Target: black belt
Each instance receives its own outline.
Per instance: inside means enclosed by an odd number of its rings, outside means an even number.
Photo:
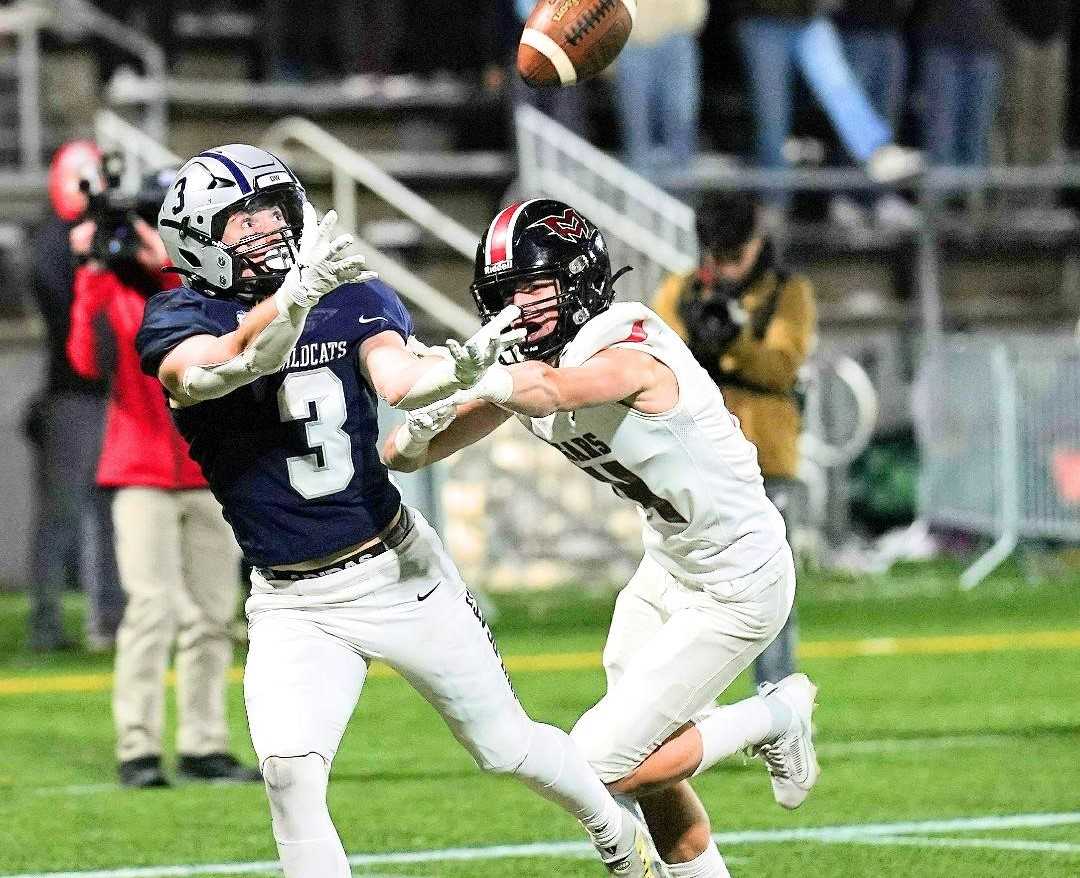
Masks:
[[[397,547],[406,539],[413,529],[415,522],[408,508],[403,505],[397,521],[384,534],[378,541],[326,566],[310,570],[284,570],[272,568],[256,568],[258,573],[267,580],[280,580],[295,581],[328,575],[356,565],[364,561],[378,556]]]

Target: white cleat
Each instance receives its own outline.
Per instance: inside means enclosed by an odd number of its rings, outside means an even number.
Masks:
[[[817,688],[804,673],[795,673],[776,683],[764,683],[759,688],[759,694],[764,698],[776,698],[791,710],[791,720],[787,729],[773,742],[755,747],[754,754],[762,759],[769,773],[775,801],[785,809],[792,810],[801,805],[818,779],[820,771],[812,738],[812,718]]]
[[[663,878],[654,868],[648,836],[639,822],[624,812],[624,816],[628,829],[623,833],[626,837],[622,843],[608,848],[596,846],[609,874],[623,878]],[[632,827],[633,833],[628,832]]]

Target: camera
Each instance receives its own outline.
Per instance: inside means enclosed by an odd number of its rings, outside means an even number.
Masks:
[[[79,185],[88,197],[88,207],[85,218],[93,221],[96,227],[91,246],[89,256],[114,272],[125,273],[138,267],[137,256],[141,242],[134,223],[141,218],[151,226],[155,224],[158,210],[175,173],[171,170],[160,171],[145,178],[135,194],[124,190],[121,185],[124,170],[122,156],[116,153],[103,155],[100,181],[85,179]]]

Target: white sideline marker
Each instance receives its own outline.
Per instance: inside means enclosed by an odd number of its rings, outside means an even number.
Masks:
[[[925,837],[924,833],[935,833],[1057,827],[1080,824],[1080,812],[1065,812],[991,816],[939,820],[809,827],[786,830],[762,830],[716,833],[714,838],[720,846],[801,841],[835,844],[854,844],[981,848],[1067,854],[1080,853],[1080,844],[1019,839],[945,838]],[[348,858],[352,867],[457,861],[480,861],[543,856],[580,857],[593,856],[592,847],[582,841],[452,848],[439,850],[354,855]],[[32,873],[0,876],[4,878],[188,878],[207,875],[280,874],[276,862],[257,862],[158,866],[87,871]],[[378,878],[361,874],[356,878]]]

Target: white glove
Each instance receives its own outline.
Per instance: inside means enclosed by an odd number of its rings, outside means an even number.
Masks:
[[[397,431],[394,438],[394,445],[400,455],[411,458],[417,457],[426,450],[432,438],[450,426],[456,416],[456,406],[446,401],[408,412],[405,422]]]
[[[526,330],[522,328],[507,332],[508,327],[520,317],[520,307],[509,305],[465,342],[460,343],[453,339],[447,339],[446,346],[454,363],[454,375],[461,388],[471,388],[497,360],[502,351],[525,339]]]
[[[319,223],[314,207],[306,200],[303,205],[303,224],[296,264],[290,269],[276,295],[279,309],[282,313],[293,308],[310,309],[325,295],[345,283],[366,281],[377,277],[377,273],[364,270],[365,258],[361,255],[344,256],[340,254],[354,242],[351,235],[346,234],[333,238],[333,231],[337,221],[337,213],[331,209]]]

